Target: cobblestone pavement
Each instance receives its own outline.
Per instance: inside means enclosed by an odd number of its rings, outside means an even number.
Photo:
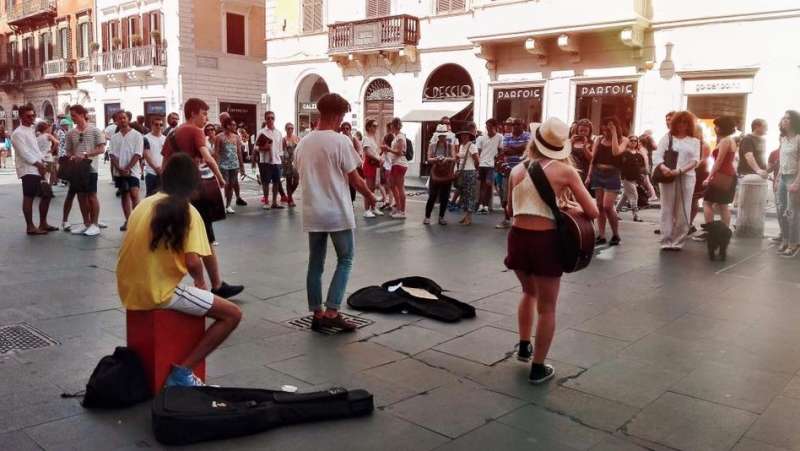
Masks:
[[[702,244],[691,242],[682,253],[659,253],[653,231],[656,211],[647,211],[647,223],[622,222],[622,247],[601,250],[590,268],[564,278],[558,309],[558,328],[551,354],[558,378],[539,388],[526,383],[527,367],[510,357],[517,339],[515,314],[520,289],[502,264],[506,231],[493,229],[498,216],[477,216],[473,227],[421,225],[422,197],[411,198],[407,222],[359,219],[356,256],[350,291],[403,275],[428,275],[479,310],[476,319],[447,325],[412,316],[364,314],[375,323],[351,335],[329,337],[288,327],[284,322],[305,314],[304,283],[307,247],[300,231],[299,211],[262,211],[257,204],[256,186],[246,188],[251,204],[216,226],[224,278],[248,287],[238,300],[246,318],[228,342],[207,361],[210,384],[275,388],[287,383],[305,390],[336,385],[373,391],[377,408],[372,417],[286,427],[250,437],[195,446],[188,449],[363,450],[493,449],[560,450],[761,450],[800,449],[800,345],[799,260],[778,259],[764,240],[733,240],[728,262],[708,262]],[[20,187],[13,183],[0,188],[0,326],[25,322],[57,340],[57,346],[0,356],[0,449],[92,450],[159,448],[151,433],[148,404],[121,411],[86,412],[75,399],[60,399],[61,392],[81,390],[98,359],[124,343],[124,315],[116,295],[114,268],[120,239],[121,211],[108,182],[101,182],[102,215],[111,226],[96,240],[57,232],[45,237],[25,237],[19,211]],[[53,224],[59,219],[63,192],[58,189],[51,216]]]

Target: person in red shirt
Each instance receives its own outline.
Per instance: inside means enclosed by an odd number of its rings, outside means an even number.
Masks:
[[[220,188],[224,188],[225,182],[217,164],[209,149],[203,129],[207,121],[209,107],[203,100],[195,98],[189,98],[184,105],[184,111],[186,122],[175,128],[167,138],[162,149],[162,154],[166,162],[173,153],[180,152],[188,154],[196,163],[202,179],[216,178]],[[220,276],[218,259],[212,245],[212,251],[211,255],[203,257],[203,262],[210,279],[212,287],[211,292],[220,297],[229,299],[243,291],[244,287],[240,285],[230,285],[223,281]],[[204,208],[198,208],[204,223],[209,243],[216,243],[212,223]]]

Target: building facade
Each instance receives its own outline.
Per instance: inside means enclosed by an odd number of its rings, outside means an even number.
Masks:
[[[267,91],[269,104],[280,120],[296,122],[301,133],[309,127],[315,116],[315,102],[324,92],[339,92],[354,106],[350,119],[358,129],[368,117],[384,122],[394,115],[405,119],[405,128],[418,150],[409,173],[426,175],[425,146],[436,121],[446,114],[458,121],[475,120],[479,125],[492,116],[502,120],[512,116],[534,123],[552,115],[569,122],[588,117],[598,128],[602,118],[616,115],[632,134],[651,129],[658,135],[665,131],[663,116],[670,110],[689,108],[707,124],[720,114],[736,116],[745,127],[754,118],[766,118],[774,130],[785,109],[800,107],[800,55],[790,49],[800,18],[800,8],[794,0],[754,2],[747,0],[716,0],[701,2],[686,0],[606,0],[596,7],[587,7],[583,0],[427,0],[412,2],[392,0],[267,0]],[[713,139],[713,130],[706,127],[707,139]],[[772,146],[778,141],[773,133],[769,141]]]
[[[123,109],[150,119],[174,111],[180,113],[183,102],[190,97],[200,97],[210,105],[210,120],[215,121],[221,111],[227,111],[238,121],[254,132],[260,124],[264,110],[265,8],[262,0],[8,0],[0,3],[0,45],[4,50],[0,55],[0,121],[6,120],[8,127],[16,126],[16,108],[27,102],[33,103],[40,118],[52,121],[74,103],[88,107],[94,121],[101,125],[107,124],[116,110]]]

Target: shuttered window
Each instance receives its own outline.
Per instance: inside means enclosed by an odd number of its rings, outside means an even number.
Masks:
[[[91,23],[85,22],[78,25],[77,48],[76,46],[77,54],[78,58],[85,58],[89,56],[90,49],[89,48],[92,40],[91,29]]]
[[[69,28],[64,27],[58,30],[58,37],[56,57],[59,58],[70,58],[71,54],[71,32]]]
[[[390,15],[390,0],[367,0],[367,18],[381,17]]]
[[[303,0],[303,32],[306,33],[323,31],[323,0]]]
[[[466,9],[466,0],[437,0],[437,14],[456,12],[463,11]]]
[[[228,54],[245,55],[245,18],[243,15],[231,13],[226,13],[226,50]]]
[[[32,38],[28,37],[23,39],[23,46],[22,61],[23,67],[28,68],[32,67],[34,65],[35,59],[34,47]]]
[[[140,16],[133,16],[129,17],[127,21],[129,30],[129,43],[130,47],[140,46],[142,42],[141,21]],[[138,39],[135,43],[134,41]]]

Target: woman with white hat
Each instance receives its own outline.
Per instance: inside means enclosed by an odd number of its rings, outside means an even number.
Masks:
[[[555,333],[555,310],[563,269],[561,261],[561,250],[553,212],[542,198],[529,174],[529,166],[539,163],[558,200],[571,193],[577,202],[570,207],[581,210],[590,219],[598,217],[598,209],[575,168],[570,164],[569,126],[557,118],[550,118],[540,126],[532,126],[532,138],[526,151],[526,161],[512,169],[509,180],[507,213],[512,218],[512,227],[508,236],[508,254],[505,260],[506,267],[514,271],[521,284],[523,292],[518,311],[518,321],[520,340],[517,356],[520,361],[533,360],[529,378],[530,383],[538,384],[551,379],[555,372],[553,367],[544,363]],[[535,307],[539,315],[536,330],[535,346],[530,345]]]
[[[474,142],[476,138],[474,125],[456,133],[457,138],[459,143],[457,156],[458,174],[458,184],[457,189],[461,207],[465,214],[459,223],[463,225],[470,225],[472,222],[472,213],[476,207],[477,168],[479,167],[479,152],[477,147]]]
[[[430,224],[430,217],[437,199],[440,204],[438,224],[443,225],[447,224],[445,217],[452,181],[453,165],[456,159],[455,154],[449,140],[450,132],[446,124],[439,124],[434,134],[433,139],[429,146],[427,157],[427,161],[431,168],[431,178],[429,182],[429,187],[428,198],[425,209],[425,218],[423,222],[426,225]],[[443,176],[438,180],[434,180],[440,172]]]

